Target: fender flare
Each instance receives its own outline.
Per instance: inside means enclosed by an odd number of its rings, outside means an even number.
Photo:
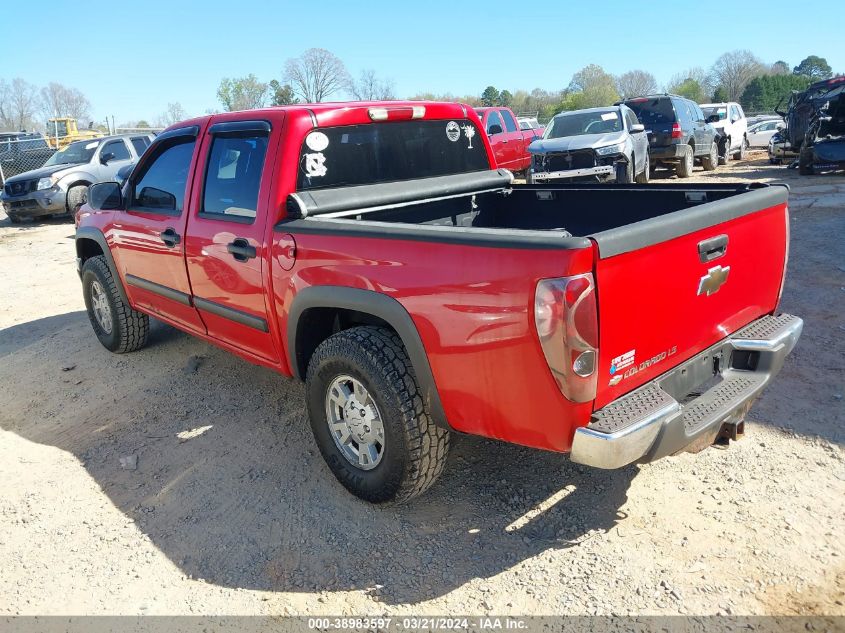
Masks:
[[[75,240],[77,258],[78,272],[81,277],[82,265],[82,255],[81,242],[85,240],[90,240],[98,244],[102,252],[111,271],[112,275],[116,282],[117,288],[122,300],[127,306],[131,305],[125,291],[121,278],[119,274],[108,243],[102,231],[94,227],[81,227],[76,229]]]
[[[313,308],[332,308],[352,310],[377,317],[387,323],[397,332],[407,352],[415,373],[426,406],[435,423],[444,428],[450,428],[447,420],[423,343],[413,319],[401,303],[392,297],[375,291],[339,286],[312,286],[299,291],[295,296],[288,312],[286,337],[288,358],[291,370],[296,378],[304,381],[305,377],[299,368],[297,344],[297,333],[301,316],[307,310]]]

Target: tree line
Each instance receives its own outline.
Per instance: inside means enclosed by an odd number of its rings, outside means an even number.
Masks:
[[[741,103],[748,112],[771,112],[794,91],[804,90],[810,83],[833,76],[833,70],[824,58],[812,54],[791,69],[784,60],[767,65],[747,50],[738,50],[722,54],[709,69],[695,67],[676,74],[663,86],[663,91],[680,95],[700,103],[735,101]],[[535,113],[543,120],[548,120],[557,112],[610,105],[619,100],[659,92],[658,82],[652,73],[641,69],[632,70],[617,76],[612,75],[596,64],[590,64],[575,73],[566,88],[553,92],[537,89],[530,92],[519,90],[512,92],[489,86],[478,96],[470,95],[461,99],[475,106],[508,106],[518,112]],[[452,98],[452,96],[420,93],[419,98]]]
[[[396,100],[394,81],[379,76],[374,69],[363,69],[356,78],[350,74],[342,60],[326,49],[313,48],[285,61],[279,78],[263,82],[253,74],[237,78],[226,77],[220,81],[216,94],[220,107],[226,111],[254,109],[267,106],[319,102],[346,94],[354,100]],[[792,68],[783,60],[768,65],[747,50],[737,50],[722,54],[709,69],[694,67],[674,75],[663,87],[664,91],[678,94],[699,102],[739,101],[747,111],[771,111],[794,90],[803,90],[812,82],[833,76],[833,70],[824,58],[812,54]],[[408,99],[460,101],[473,105],[507,105],[518,112],[533,112],[545,121],[561,111],[609,105],[621,99],[658,92],[657,79],[648,70],[634,69],[614,77],[597,64],[589,64],[574,74],[566,87],[558,90],[500,90],[490,85],[480,95],[425,92],[410,95]],[[54,82],[39,88],[19,77],[8,82],[0,79],[0,130],[42,130],[48,118],[68,116],[75,118],[85,127],[89,120],[92,105],[80,90]],[[165,127],[190,116],[179,102],[173,102],[150,123],[146,120],[120,122],[119,127]],[[206,113],[219,111],[211,108]]]

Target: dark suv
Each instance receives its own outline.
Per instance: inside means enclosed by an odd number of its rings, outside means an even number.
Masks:
[[[622,102],[636,113],[640,121],[645,127],[649,140],[649,156],[652,169],[659,165],[669,166],[675,169],[678,176],[684,178],[691,176],[695,162],[697,159],[706,171],[714,170],[718,164],[718,142],[716,130],[706,121],[702,110],[695,102],[680,96],[668,94],[660,94],[633,98]]]
[[[6,179],[19,174],[42,166],[55,152],[40,133],[33,133],[20,132],[16,133],[0,133],[0,185],[4,184]]]

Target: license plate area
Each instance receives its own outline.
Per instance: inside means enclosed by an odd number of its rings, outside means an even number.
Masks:
[[[730,358],[729,346],[721,346],[705,351],[679,366],[659,379],[658,383],[659,387],[668,393],[682,405],[694,399],[721,382],[721,374]]]

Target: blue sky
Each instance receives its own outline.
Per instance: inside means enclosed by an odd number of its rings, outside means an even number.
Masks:
[[[7,52],[0,76],[7,81],[19,76],[38,86],[54,81],[79,88],[89,97],[97,120],[113,115],[117,122],[155,118],[171,102],[179,101],[190,115],[217,107],[216,90],[221,77],[254,74],[264,81],[281,77],[284,61],[311,47],[325,47],[342,59],[353,76],[368,67],[394,82],[398,97],[423,91],[479,94],[490,83],[500,89],[559,89],[567,85],[573,73],[589,63],[597,63],[615,75],[637,67],[653,72],[661,86],[675,73],[692,66],[709,67],[721,52],[746,47],[767,63],[784,59],[792,66],[811,53],[825,57],[836,72],[845,72],[845,46],[842,38],[845,2],[832,2],[799,10],[796,1],[651,3],[610,0],[548,3],[405,1],[338,2],[309,0],[294,3],[252,0],[191,2],[165,1],[61,3],[47,0],[36,3],[8,2],[4,10],[3,48]],[[73,34],[60,25],[53,36],[48,15],[75,14]]]

